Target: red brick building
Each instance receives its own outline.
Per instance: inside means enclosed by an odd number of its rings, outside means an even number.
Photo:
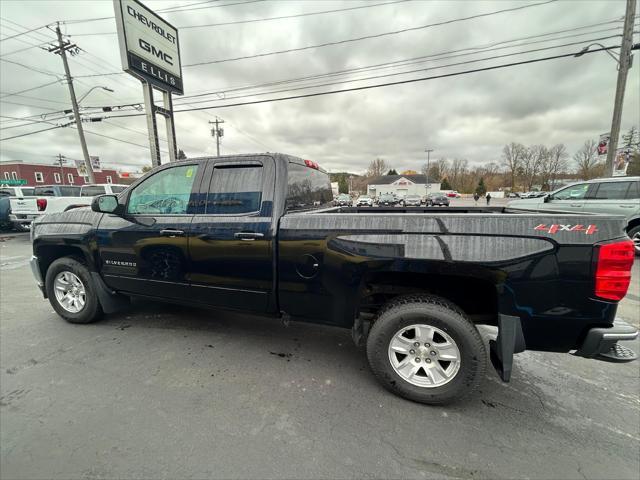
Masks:
[[[88,178],[80,175],[74,166],[64,166],[17,161],[4,161],[0,163],[0,184],[5,180],[26,180],[28,186],[47,185],[83,185],[88,182]],[[131,183],[127,181],[122,181],[118,172],[112,169],[104,169],[101,171],[94,171],[95,182],[101,184],[106,183]]]

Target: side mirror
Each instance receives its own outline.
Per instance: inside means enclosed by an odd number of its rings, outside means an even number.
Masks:
[[[112,213],[117,214],[120,206],[116,195],[101,195],[94,198],[91,204],[91,207],[93,211],[101,213]]]
[[[551,200],[551,196],[550,194],[546,194],[548,195],[545,195],[543,201],[545,202],[543,203],[547,203]]]

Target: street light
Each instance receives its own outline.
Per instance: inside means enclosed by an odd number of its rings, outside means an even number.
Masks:
[[[77,102],[79,104],[85,98],[94,90],[100,88],[106,91],[113,93],[115,91],[114,90],[108,87],[104,86],[94,86],[85,93]]]
[[[603,45],[599,43],[591,43],[591,44],[585,47],[579,52],[574,55],[574,57],[579,57],[583,55],[589,51],[590,47],[595,45],[600,47],[610,56],[615,60],[619,67],[620,63],[620,58],[616,56],[611,52]]]
[[[430,183],[429,179],[430,169],[430,153],[434,150],[432,149],[424,149],[427,154],[427,162],[426,181],[426,186],[427,194],[430,189]]]

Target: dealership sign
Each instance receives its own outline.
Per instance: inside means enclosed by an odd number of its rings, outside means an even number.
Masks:
[[[114,7],[123,69],[136,77],[149,83],[158,89],[183,95],[183,87],[178,35],[177,29],[145,6],[137,0],[114,0]]]

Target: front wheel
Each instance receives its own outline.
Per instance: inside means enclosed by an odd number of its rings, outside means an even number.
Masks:
[[[367,342],[367,356],[373,373],[385,388],[398,395],[411,400],[427,404],[440,405],[459,399],[471,393],[478,385],[484,376],[487,360],[485,345],[477,329],[457,306],[442,298],[428,295],[399,297],[384,308],[372,326]]]
[[[90,273],[86,266],[75,258],[69,257],[64,257],[56,260],[50,265],[46,273],[45,286],[50,303],[57,313],[70,323],[78,323],[82,324],[94,322],[102,316],[102,309],[97,296]]]

